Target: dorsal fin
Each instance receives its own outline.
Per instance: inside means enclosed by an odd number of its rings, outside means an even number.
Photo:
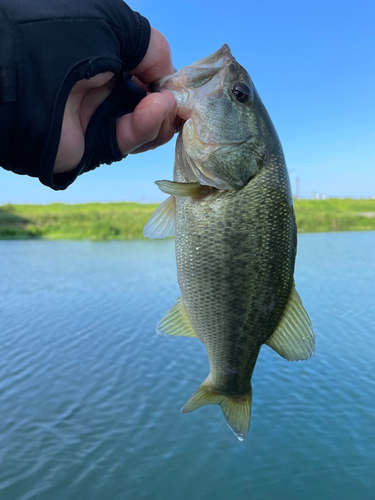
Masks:
[[[293,287],[283,315],[275,331],[267,341],[266,344],[274,350],[281,356],[290,361],[308,359],[314,353],[315,347],[315,339],[312,327],[311,322],[293,283]]]

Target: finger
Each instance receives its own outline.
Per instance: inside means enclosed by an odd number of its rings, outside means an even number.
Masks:
[[[149,94],[140,102],[132,113],[125,115],[118,119],[117,124],[117,140],[119,148],[124,155],[132,152],[149,143],[156,144],[149,149],[167,142],[172,137],[175,131],[174,123],[176,115],[176,103],[173,94],[167,91],[156,94]]]
[[[169,44],[165,37],[158,31],[154,28],[151,28],[151,35],[148,49],[145,56],[139,65],[133,70],[130,73],[134,75],[142,82],[146,84],[152,83],[164,76],[174,73],[176,70],[173,65],[171,51]]]
[[[176,114],[169,114],[164,120],[161,125],[158,135],[155,139],[146,143],[132,151],[131,154],[136,154],[151,150],[156,148],[170,141],[173,137],[176,132],[179,132],[182,124],[181,118]]]
[[[158,134],[156,138],[150,141],[145,143],[141,146],[133,150],[130,154],[136,154],[145,152],[156,148],[170,141],[173,137],[176,132],[176,128],[174,124],[174,120],[169,117],[167,117],[162,123]]]

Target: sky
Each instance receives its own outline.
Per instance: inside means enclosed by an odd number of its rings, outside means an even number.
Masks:
[[[130,7],[147,17],[152,25],[163,33],[171,45],[174,64],[178,69],[214,52],[227,42],[235,58],[249,73],[276,127],[284,149],[294,195],[298,176],[300,197],[310,198],[314,196],[368,198],[375,195],[375,2],[371,0],[346,1],[326,0],[303,1],[299,0],[271,0],[234,2],[217,0],[160,0],[129,0]],[[101,167],[83,175],[65,191],[56,192],[40,184],[38,180],[10,173],[0,168],[0,204],[13,203],[29,203],[40,204],[56,202],[71,203],[121,201],[157,202],[166,198],[153,183],[159,179],[172,179],[174,156],[174,140],[158,149],[138,155],[130,155],[119,163]]]

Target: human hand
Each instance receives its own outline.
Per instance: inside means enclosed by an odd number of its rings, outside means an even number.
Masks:
[[[85,148],[85,133],[91,117],[100,104],[110,95],[116,83],[118,77],[111,72],[105,72],[88,79],[78,81],[71,90],[65,108],[59,146],[55,162],[54,173],[68,172],[76,168],[79,164],[83,156]],[[173,136],[179,125],[179,119],[176,113],[176,103],[173,94],[167,91],[159,93],[149,93],[136,107],[133,112],[122,116],[117,120],[116,129],[116,136],[119,149],[123,155],[140,153],[157,147],[169,141]],[[138,66],[130,72],[138,85],[148,91],[148,85],[160,78],[176,71],[172,64],[170,47],[164,36],[157,29],[151,28],[151,35],[148,49],[146,55]]]

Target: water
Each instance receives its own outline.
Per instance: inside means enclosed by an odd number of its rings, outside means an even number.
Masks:
[[[197,339],[157,337],[155,325],[178,296],[173,241],[92,243],[88,242],[0,241],[1,264],[0,301],[0,500],[52,499],[75,500],[129,499],[176,500],[205,499],[297,500],[375,498],[375,334],[375,232],[304,235],[300,235],[295,283],[313,322],[317,340],[316,355],[308,361],[289,363],[264,345],[254,373],[252,419],[249,437],[241,444],[229,430],[218,406],[209,406],[184,416],[178,410],[208,374],[208,363],[204,347]]]

